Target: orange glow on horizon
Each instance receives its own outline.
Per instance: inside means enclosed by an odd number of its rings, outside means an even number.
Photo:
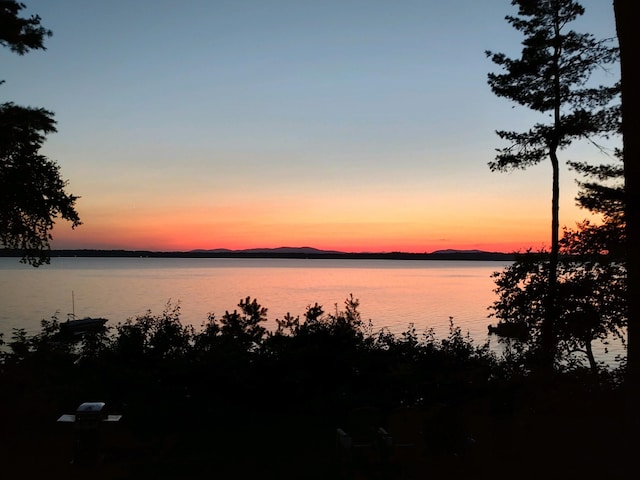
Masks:
[[[400,252],[421,253],[444,249],[477,250],[507,252],[544,249],[550,244],[550,223],[547,204],[507,202],[500,198],[476,198],[438,197],[429,202],[416,199],[411,193],[392,202],[377,198],[367,200],[353,195],[346,203],[343,198],[321,202],[317,197],[302,197],[295,202],[285,198],[265,197],[262,202],[248,201],[237,197],[217,199],[215,205],[203,198],[184,201],[163,197],[156,203],[135,202],[132,198],[113,198],[113,204],[87,205],[79,212],[84,224],[73,231],[64,221],[54,229],[52,249],[112,249],[162,251],[182,251],[224,248],[234,250],[256,248],[305,247],[346,252]],[[585,218],[586,214],[575,207],[564,207],[561,223],[573,227],[576,222],[562,219]]]
[[[109,226],[87,223],[74,230],[62,227],[54,231],[53,249],[77,248],[82,249],[114,249],[160,251],[182,251],[224,248],[235,250],[254,248],[305,247],[346,252],[395,252],[423,253],[443,249],[477,250],[510,252],[524,250],[528,248],[539,249],[549,244],[546,229],[537,224],[505,227],[500,229],[467,225],[463,227],[452,226],[412,224],[341,223],[295,224],[282,223],[258,225],[251,222],[236,221],[224,223],[198,224],[178,222],[168,224],[125,222]]]

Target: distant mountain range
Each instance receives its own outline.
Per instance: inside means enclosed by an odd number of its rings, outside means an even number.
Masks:
[[[402,259],[477,260],[510,260],[515,256],[510,253],[484,251],[475,249],[469,250],[444,249],[428,253],[388,252],[345,252],[333,250],[323,250],[307,246],[301,247],[285,247],[274,248],[258,248],[235,250],[226,249],[194,250],[190,252],[199,255],[225,256],[236,257],[261,257],[300,258],[326,258]]]
[[[52,250],[49,254],[53,257],[145,257],[168,258],[287,258],[342,259],[385,259],[408,260],[483,260],[506,261],[513,260],[515,254],[498,252],[490,252],[479,250],[463,250],[449,249],[439,250],[429,253],[387,252],[344,252],[332,250],[322,250],[307,246],[299,247],[257,248],[236,250],[224,249],[199,249],[188,251],[174,251],[116,250],[80,249],[66,250]],[[0,257],[19,257],[22,253],[18,250],[0,249]]]
[[[202,250],[204,249],[191,250],[194,252],[217,253],[239,253],[262,254],[260,253],[269,254],[343,254],[344,252],[329,250],[322,250],[311,247],[288,247],[271,248],[258,248],[237,250],[223,249],[216,249]]]
[[[226,249],[211,249],[207,250],[203,249],[192,250],[192,252],[201,253],[237,253],[260,254],[294,254],[331,255],[401,255],[405,254],[412,255],[506,255],[505,253],[499,252],[489,252],[475,249],[469,250],[446,249],[438,250],[428,253],[384,252],[346,252],[334,250],[323,250],[307,246],[301,247],[284,247],[274,248],[258,248],[234,250]]]
[[[430,253],[435,255],[442,254],[486,254],[490,253],[493,254],[498,253],[500,252],[488,252],[474,249],[470,250],[443,249],[445,250],[437,250]]]

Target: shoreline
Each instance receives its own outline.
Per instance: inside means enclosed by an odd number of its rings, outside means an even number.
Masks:
[[[470,252],[462,251],[423,253],[392,252],[388,253],[348,253],[344,252],[264,251],[158,251],[136,250],[109,250],[87,249],[62,249],[60,250],[51,250],[49,254],[51,258],[58,257],[82,257],[127,258],[141,257],[158,258],[233,258],[310,259],[352,259],[375,260],[454,260],[477,261],[513,261],[517,255],[512,253],[490,252]],[[0,251],[0,257],[22,257],[22,252],[15,250],[6,249]]]

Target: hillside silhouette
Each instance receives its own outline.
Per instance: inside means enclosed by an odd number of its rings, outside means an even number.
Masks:
[[[220,249],[180,251],[119,250],[81,249],[68,249],[52,250],[50,254],[52,258],[59,257],[140,257],[163,258],[283,258],[336,259],[427,260],[512,261],[515,257],[514,253],[492,252],[476,250],[440,250],[429,253],[389,252],[344,252],[329,250],[321,250],[309,247],[281,247],[279,248],[258,248],[239,250]],[[0,249],[0,257],[21,257],[23,253],[19,250],[9,249]]]

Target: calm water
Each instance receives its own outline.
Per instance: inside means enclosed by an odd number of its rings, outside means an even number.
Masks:
[[[494,300],[492,273],[506,267],[506,262],[295,259],[182,259],[160,258],[53,258],[51,265],[35,268],[23,265],[13,258],[0,258],[0,330],[8,339],[13,328],[21,327],[32,333],[39,329],[40,320],[56,315],[63,321],[74,309],[76,317],[101,317],[109,319],[111,325],[148,312],[161,313],[168,302],[181,304],[181,322],[199,327],[212,312],[219,317],[227,310],[235,310],[240,299],[250,296],[267,308],[270,328],[287,313],[302,316],[307,306],[317,302],[329,312],[341,307],[350,293],[359,300],[363,320],[371,320],[375,329],[386,327],[395,334],[404,331],[413,323],[419,332],[432,327],[441,339],[448,333],[449,318],[479,342],[487,341],[487,325],[496,321],[488,318],[487,308]]]
[[[308,305],[318,302],[328,312],[341,307],[350,293],[360,300],[363,319],[371,319],[377,329],[385,326],[396,332],[403,331],[411,322],[420,328],[431,327],[446,333],[450,316],[464,329],[476,334],[486,334],[487,307],[493,300],[491,273],[504,267],[504,263],[492,262],[357,260],[241,259],[80,258],[53,258],[51,265],[36,269],[18,263],[16,259],[0,258],[0,331],[8,332],[14,327],[37,329],[42,318],[49,318],[57,312],[63,321],[75,306],[76,317],[93,316],[108,318],[113,324],[146,312],[160,313],[168,302],[180,303],[183,323],[199,326],[211,311],[219,316],[236,307],[240,299],[250,295],[267,308],[270,323],[287,314],[302,315]]]

